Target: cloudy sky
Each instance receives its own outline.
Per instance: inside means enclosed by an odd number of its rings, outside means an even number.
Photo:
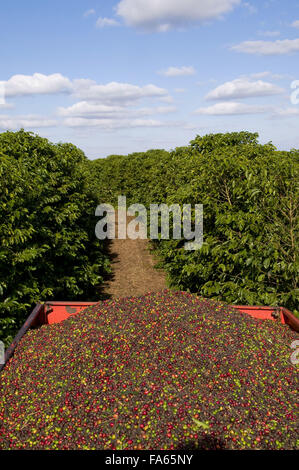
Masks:
[[[198,134],[246,130],[258,132],[262,142],[272,141],[279,149],[299,148],[299,1],[292,0],[121,0],[13,0],[1,3],[0,24],[0,132],[22,128],[39,133],[54,142],[69,141],[79,146],[91,158],[157,148],[169,149],[186,144]]]

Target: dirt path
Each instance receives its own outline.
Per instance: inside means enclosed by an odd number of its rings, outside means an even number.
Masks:
[[[167,288],[166,279],[166,275],[162,270],[158,270],[154,267],[157,261],[149,250],[149,241],[140,239],[132,240],[128,238],[124,240],[120,239],[111,240],[109,247],[109,251],[112,269],[112,274],[108,280],[104,283],[102,291],[105,297],[112,298],[143,295],[147,292],[156,292]],[[116,234],[118,227],[116,222]]]

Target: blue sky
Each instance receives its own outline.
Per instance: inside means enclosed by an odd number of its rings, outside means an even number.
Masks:
[[[271,141],[280,149],[299,148],[299,99],[291,100],[291,93],[299,89],[299,83],[290,85],[299,78],[299,0],[249,0],[109,0],[12,0],[2,3],[0,22],[0,131],[24,128],[38,133],[54,142],[69,141],[79,146],[89,158],[94,158],[158,148],[170,149],[186,144],[198,134],[247,130],[259,133],[261,142]]]

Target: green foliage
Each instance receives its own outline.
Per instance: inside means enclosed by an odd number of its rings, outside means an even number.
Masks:
[[[191,148],[202,154],[213,152],[215,148],[224,147],[230,147],[240,145],[258,145],[258,133],[240,132],[231,132],[233,133],[221,134],[209,134],[202,137],[198,136],[192,141],[190,143]]]
[[[153,150],[143,153],[98,160],[91,163],[95,178],[101,182],[101,196],[107,198],[104,202],[117,203],[117,195],[128,195],[128,203],[139,202],[148,206],[152,203],[204,204],[204,245],[200,251],[185,251],[182,242],[175,240],[154,242],[161,259],[161,264],[169,274],[172,286],[235,304],[283,305],[298,314],[298,165],[299,153],[296,149],[289,152],[278,152],[271,143],[264,145],[258,144],[258,133],[239,132],[235,133],[198,136],[186,147],[180,147],[169,153],[162,150]]]
[[[297,281],[298,269],[298,246],[295,239],[298,234],[298,217],[296,217],[298,202],[298,189],[295,184],[298,179],[298,156],[285,152],[277,152],[270,146],[262,146],[243,144],[229,147],[220,146],[208,153],[192,154],[184,162],[185,172],[193,173],[193,178],[176,193],[172,194],[169,199],[174,202],[204,203],[204,247],[196,252],[184,252],[183,248],[169,247],[169,243],[161,241],[160,250],[174,283],[180,287],[210,297],[215,297],[230,303],[274,305],[284,305],[295,311],[297,307],[298,289]]]
[[[119,195],[126,195],[129,204],[136,202],[147,205],[153,202],[164,200],[166,196],[163,177],[162,173],[169,163],[169,153],[164,150],[150,150],[143,153],[134,153],[127,156],[120,156],[116,155],[110,156],[105,159],[100,159],[94,160],[89,163],[94,185],[97,190],[98,198],[99,202],[117,204],[117,199]]]
[[[54,144],[33,134],[22,131],[0,133],[0,231],[0,338],[8,343],[36,302],[44,299],[87,300],[99,299],[98,287],[109,268],[103,244],[94,237],[95,208],[98,203],[117,203],[117,197],[122,194],[127,196],[128,203],[142,203],[147,207],[152,203],[204,204],[204,245],[200,251],[185,251],[181,240],[161,240],[154,243],[162,265],[169,275],[171,285],[212,298],[239,304],[282,305],[298,314],[298,169],[299,151],[279,152],[271,143],[264,145],[258,144],[258,135],[247,132],[198,136],[187,147],[180,147],[171,152],[156,150],[124,156],[115,155],[89,162],[82,152],[71,144]]]
[[[103,275],[108,268],[108,263],[101,244],[96,239],[94,234],[96,198],[90,182],[88,164],[84,153],[71,144],[52,144],[47,140],[22,130],[16,133],[8,132],[0,134],[0,183],[1,187],[0,210],[0,338],[8,344],[13,335],[20,326],[36,302],[51,299],[63,299],[70,300],[95,298],[95,286],[101,284]]]

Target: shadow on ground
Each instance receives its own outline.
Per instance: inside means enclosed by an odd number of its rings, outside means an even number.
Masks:
[[[109,284],[113,282],[115,279],[115,275],[112,269],[111,273],[108,273],[103,276],[103,283],[98,287],[97,291],[97,295],[99,300],[105,300],[110,299],[113,297],[111,293],[109,293],[107,287],[108,289]],[[113,251],[112,246],[112,241],[108,239],[105,242],[104,248],[104,252],[109,258],[112,267],[115,262],[117,262],[117,260],[119,256],[116,252]]]
[[[192,450],[226,450],[227,448],[226,444],[223,440],[208,435],[202,437],[197,440],[191,440],[184,443],[183,443],[176,448],[176,450],[183,450],[187,451]]]

